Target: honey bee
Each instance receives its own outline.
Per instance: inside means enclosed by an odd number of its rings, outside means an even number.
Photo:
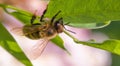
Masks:
[[[54,16],[53,17],[51,20],[43,20],[44,15],[46,11],[46,9],[43,13],[43,14],[40,19],[40,23],[34,23],[36,24],[33,23],[36,17],[37,16],[33,15],[31,21],[31,25],[27,25],[23,26],[23,30],[22,28],[23,32],[23,34],[27,37],[34,40],[42,38],[49,38],[50,39],[54,37],[59,33],[63,32],[64,27],[63,23],[63,19],[61,18],[55,21],[56,20],[54,20],[56,16],[60,13],[60,11]]]
[[[36,20],[36,15],[34,14],[31,19],[31,24],[29,25],[25,25],[22,27],[22,31],[24,35],[25,36],[29,38],[30,39],[35,40],[39,39],[43,39],[43,40],[40,44],[38,41],[38,44],[34,45],[32,49],[31,50],[30,58],[31,56],[33,60],[34,59],[35,59],[40,56],[43,51],[45,48],[50,39],[54,38],[57,34],[62,33],[64,29],[63,18],[59,18],[58,20],[55,20],[56,16],[62,11],[60,11],[53,16],[52,19],[49,20],[45,19],[44,18],[45,12],[46,14],[47,9],[45,10],[44,11],[42,16],[41,16],[39,21],[41,22],[39,23],[34,23],[35,18]]]

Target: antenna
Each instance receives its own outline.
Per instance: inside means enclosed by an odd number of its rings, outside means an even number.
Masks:
[[[70,32],[76,34],[76,33],[72,31],[67,29],[63,26],[65,30]],[[71,22],[69,22],[63,25],[67,25]]]
[[[76,33],[72,31],[67,29],[64,27],[65,30],[70,32],[76,34]]]

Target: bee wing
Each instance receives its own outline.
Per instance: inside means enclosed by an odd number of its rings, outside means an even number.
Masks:
[[[14,27],[16,28],[12,28],[10,31],[14,34],[17,35],[24,36],[23,32],[22,28],[23,30],[23,27]]]
[[[38,42],[37,44],[33,46],[30,52],[30,59],[35,59],[39,57],[42,53],[47,45],[49,41],[49,39],[43,39],[43,40]]]

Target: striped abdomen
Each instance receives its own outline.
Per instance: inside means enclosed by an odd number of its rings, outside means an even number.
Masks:
[[[27,37],[31,39],[34,39],[35,41],[35,39],[48,38],[50,39],[55,37],[57,33],[57,31],[53,28],[55,27],[49,27],[47,28],[43,26],[39,25],[25,25],[23,28],[23,34]]]
[[[39,26],[33,25],[34,26],[29,25],[25,25],[23,28],[23,34],[27,37],[31,39],[40,39],[42,37],[38,34],[40,34],[40,30],[37,29],[41,26],[37,25]]]

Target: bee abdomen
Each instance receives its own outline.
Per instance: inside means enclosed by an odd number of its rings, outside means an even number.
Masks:
[[[29,33],[25,35],[27,37],[34,40],[42,38],[41,37],[39,34],[39,32],[35,32],[33,33]]]

